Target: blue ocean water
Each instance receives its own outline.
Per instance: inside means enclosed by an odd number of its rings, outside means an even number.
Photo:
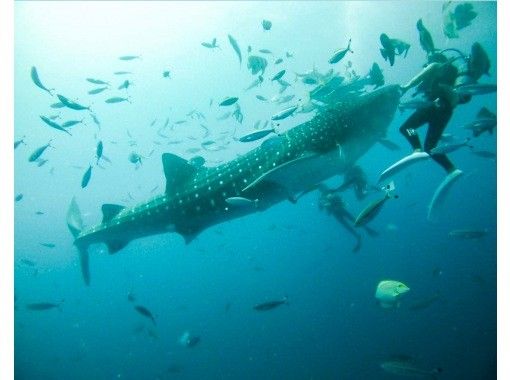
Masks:
[[[449,156],[465,173],[449,194],[437,221],[427,221],[427,205],[445,173],[434,162],[421,162],[394,177],[398,199],[389,200],[370,226],[380,234],[373,238],[363,232],[361,252],[353,253],[354,239],[332,216],[318,209],[318,191],[309,192],[295,204],[285,201],[265,210],[205,229],[188,245],[179,234],[170,233],[134,240],[112,256],[103,245],[91,247],[91,285],[83,284],[78,255],[65,222],[69,201],[75,196],[87,227],[101,222],[101,204],[110,203],[132,206],[165,191],[161,154],[170,152],[188,159],[200,153],[210,167],[226,162],[260,145],[260,141],[244,144],[234,139],[252,131],[255,121],[268,119],[285,106],[256,99],[256,94],[272,99],[281,87],[270,77],[283,68],[290,86],[283,94],[302,99],[314,88],[293,77],[308,70],[367,73],[375,61],[381,67],[387,84],[404,84],[420,71],[427,58],[419,43],[416,21],[422,17],[438,48],[456,48],[468,54],[475,40],[483,46],[491,61],[490,74],[479,81],[496,84],[496,2],[473,2],[477,17],[452,40],[444,37],[442,2],[301,2],[16,2],[15,7],[15,137],[25,141],[15,149],[15,193],[24,195],[15,205],[15,370],[17,379],[387,379],[402,377],[383,370],[380,364],[394,355],[413,356],[416,368],[428,371],[441,367],[440,379],[492,379],[496,372],[496,161],[474,155],[470,148],[462,148]],[[385,168],[411,151],[398,129],[411,112],[396,112],[386,137],[402,148],[393,152],[376,143],[358,162],[372,184]],[[481,106],[496,112],[496,94],[487,94],[457,108],[446,131],[464,139],[471,134],[461,126],[474,120]],[[387,279],[400,280],[412,289],[395,309],[382,309],[373,297],[378,282]],[[379,35],[383,32],[412,44],[407,57],[397,56],[393,67],[381,57]],[[91,108],[101,127],[92,120],[89,111],[49,108],[59,100],[36,86],[29,73],[34,65],[44,86]],[[244,91],[257,77],[247,69],[248,48],[269,61],[261,86]],[[217,104],[227,96],[237,96],[244,116],[241,124],[232,116],[218,120],[227,110]],[[380,193],[359,201],[350,189],[342,194],[349,211],[356,215]],[[469,141],[475,151],[496,151],[496,134],[483,134]],[[66,133],[48,127],[39,116],[59,115],[55,122],[85,119]],[[487,230],[480,239],[453,239],[448,232],[460,229]],[[286,297],[289,303],[266,312],[254,311],[253,306]],[[346,47],[350,38],[353,52],[332,66],[328,61],[336,50]],[[96,87],[85,78],[100,78],[112,86],[96,96],[86,93]],[[34,150],[52,141],[41,157],[49,161],[41,165],[27,160]],[[305,113],[280,121],[286,130],[308,119]],[[201,340],[191,348],[179,342],[185,331]],[[59,304],[51,310],[29,310],[26,305],[43,302]],[[229,41],[229,33],[238,41],[242,56],[241,65]],[[97,141],[104,143],[105,160],[96,165]],[[153,314],[155,323],[134,309],[134,305],[143,305]],[[89,165],[93,167],[89,184],[82,189],[82,178]],[[208,139],[227,149],[204,149],[201,144]],[[129,96],[129,101],[107,104],[104,99]],[[331,188],[342,183],[341,175],[326,181]],[[130,153],[141,155],[141,164],[129,161]],[[126,79],[133,83],[127,90],[116,90]],[[218,49],[201,46],[217,38]],[[262,19],[273,22],[270,31],[262,28]],[[127,55],[141,56],[132,60],[118,60]],[[201,123],[211,131],[206,139]],[[416,307],[432,297],[434,302]]]

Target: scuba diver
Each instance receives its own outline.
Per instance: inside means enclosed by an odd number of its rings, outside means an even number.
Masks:
[[[431,52],[428,56],[428,63],[422,71],[401,88],[403,95],[413,87],[417,87],[415,95],[422,93],[426,99],[429,105],[417,109],[402,125],[399,130],[413,148],[413,153],[397,162],[381,173],[379,182],[411,164],[422,159],[431,158],[436,162],[446,171],[447,175],[435,192],[429,206],[429,220],[435,207],[442,202],[451,185],[464,173],[455,166],[445,153],[432,153],[439,142],[441,137],[449,122],[457,105],[468,103],[473,95],[455,91],[465,85],[476,83],[481,71],[487,73],[490,66],[486,53],[481,49],[479,43],[474,43],[471,56],[466,56],[456,49],[449,48],[442,51]],[[428,128],[423,147],[416,130],[420,127],[428,123]],[[453,63],[460,58],[466,63],[461,72]],[[456,58],[448,58],[445,54],[448,50],[459,54]],[[482,54],[476,50],[481,50]]]
[[[328,214],[333,215],[338,222],[351,234],[355,237],[356,243],[351,252],[358,252],[361,248],[361,235],[354,229],[353,224],[356,218],[345,208],[345,203],[340,195],[336,193],[336,190],[332,190],[321,184],[319,188],[321,194],[320,196],[318,205],[320,210],[328,212]],[[367,226],[362,226],[370,236],[376,236],[379,234]]]
[[[459,97],[454,90],[458,76],[459,71],[443,53],[433,53],[429,59],[429,64],[415,77],[405,85],[401,87],[403,94],[413,87],[418,85],[418,92],[422,92],[430,102],[429,106],[418,109],[403,123],[399,130],[408,141],[415,152],[426,152],[451,176],[457,176],[462,173],[449,159],[445,154],[430,154],[431,150],[436,147],[457,105],[470,101],[470,96]],[[427,123],[429,125],[423,147],[417,134],[416,129]]]
[[[362,168],[358,165],[354,165],[347,169],[344,175],[344,180],[342,184],[336,188],[330,191],[335,192],[343,192],[350,188],[352,188],[357,199],[362,201],[371,191],[379,191],[379,188],[375,186],[369,185],[367,177]]]

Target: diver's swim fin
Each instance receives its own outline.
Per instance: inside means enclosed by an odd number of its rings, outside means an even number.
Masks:
[[[436,190],[430,203],[428,207],[428,221],[432,220],[435,212],[437,208],[443,204],[449,191],[453,184],[463,173],[460,169],[456,169],[451,173],[444,179]]]
[[[383,181],[389,177],[401,171],[409,166],[415,162],[425,159],[429,158],[430,156],[427,152],[418,151],[414,152],[398,161],[386,169],[381,173],[379,177],[378,182],[379,183]]]

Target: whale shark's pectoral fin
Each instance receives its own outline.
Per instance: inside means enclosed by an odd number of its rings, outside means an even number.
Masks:
[[[119,251],[125,247],[129,242],[130,241],[115,240],[114,241],[110,241],[106,242],[109,254],[113,254]]]
[[[103,218],[102,223],[106,223],[110,221],[124,209],[125,207],[120,205],[112,204],[103,204],[102,207]]]
[[[197,168],[191,164],[186,160],[176,155],[168,153],[164,153],[162,156],[162,160],[164,172],[166,179],[166,193],[172,193],[176,186],[178,186],[184,183],[196,173]]]
[[[294,200],[295,204],[295,194],[289,186],[289,178],[295,170],[293,170],[309,162],[310,160],[319,156],[319,154],[312,152],[308,152],[293,160],[281,164],[266,172],[249,184],[242,190],[244,192],[251,189],[262,181],[266,181],[278,184],[287,190],[289,200]]]

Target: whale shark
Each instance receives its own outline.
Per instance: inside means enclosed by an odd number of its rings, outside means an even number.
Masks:
[[[186,159],[170,153],[162,154],[162,161],[166,184],[165,192],[133,207],[111,204],[102,204],[102,222],[89,228],[84,227],[76,199],[72,200],[67,213],[67,225],[74,237],[74,244],[79,252],[82,275],[86,285],[90,285],[90,276],[88,247],[92,244],[105,243],[110,254],[120,251],[132,240],[156,234],[176,232],[183,236],[186,244],[190,243],[199,233],[208,227],[256,212],[261,212],[278,203],[287,200],[294,202],[300,193],[308,192],[321,182],[346,171],[378,141],[384,137],[397,109],[401,95],[398,85],[388,85],[361,95],[357,94],[321,108],[311,119],[267,140],[252,150],[226,163],[213,167],[191,165]],[[232,199],[244,199],[248,202],[231,202]]]

